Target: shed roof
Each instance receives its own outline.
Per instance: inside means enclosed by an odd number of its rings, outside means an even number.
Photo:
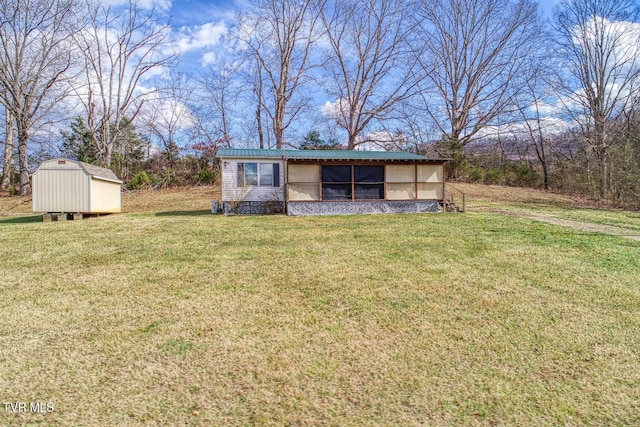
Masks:
[[[47,163],[54,162],[57,164],[59,162],[65,162],[77,164],[85,173],[93,178],[117,183],[122,184],[123,181],[118,178],[112,170],[106,168],[91,164],[79,161],[62,158],[56,158],[58,159],[53,159],[43,162],[37,169],[47,169]]]
[[[344,150],[299,150],[287,149],[283,150],[273,149],[241,149],[232,148],[228,149],[219,149],[217,155],[219,158],[258,158],[304,160],[333,160],[394,161],[446,161],[446,159],[430,159],[413,153],[392,151],[366,151]]]
[[[112,170],[87,163],[78,161],[77,163],[84,169],[86,173],[90,175],[94,178],[117,182],[122,184],[122,182],[115,174]]]

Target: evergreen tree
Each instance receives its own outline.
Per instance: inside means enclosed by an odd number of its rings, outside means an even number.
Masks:
[[[67,157],[71,159],[93,164],[98,164],[98,153],[92,141],[92,134],[85,124],[81,117],[77,117],[70,125],[71,131],[61,131],[61,135],[63,139],[62,146],[62,151],[65,157]]]
[[[299,149],[314,150],[326,150],[341,149],[340,145],[335,140],[331,139],[327,142],[322,139],[318,131],[312,130],[304,138],[304,142],[300,145]]]

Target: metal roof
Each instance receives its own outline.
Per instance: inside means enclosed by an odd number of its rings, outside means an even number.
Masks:
[[[296,150],[288,149],[284,150],[272,149],[239,149],[232,148],[228,149],[218,149],[217,156],[221,158],[261,158],[280,159],[303,160],[362,160],[385,161],[427,161],[431,160],[438,161],[444,161],[447,159],[430,159],[416,154],[405,152],[383,151],[366,151],[344,150]]]
[[[259,158],[273,158],[282,159],[284,150],[268,149],[252,149],[230,148],[220,148],[217,152],[217,157],[224,157],[243,158],[247,157],[250,158],[254,157]]]
[[[93,178],[122,184],[124,182],[118,178],[112,170],[80,161],[63,158],[57,158],[43,161],[36,170],[50,170],[52,169],[57,170],[60,168],[52,167],[48,167],[48,164],[53,164],[61,162],[77,164],[85,173]]]
[[[79,161],[76,162],[84,169],[86,173],[94,178],[119,183],[123,183],[115,174],[112,170],[87,163]]]

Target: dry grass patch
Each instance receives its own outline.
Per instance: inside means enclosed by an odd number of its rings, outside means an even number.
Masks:
[[[6,193],[0,193],[0,217],[5,216],[28,214],[32,213],[32,201],[31,196],[10,196]]]
[[[125,192],[123,196],[123,212],[126,213],[140,212],[144,213],[155,212],[169,212],[210,211],[211,207],[211,200],[220,200],[220,190],[219,186],[202,186],[198,187],[174,188],[156,190],[146,190]]]
[[[595,208],[600,206],[598,201],[571,196],[531,188],[462,183],[456,183],[454,182],[449,185],[464,192],[465,192],[470,202],[470,207],[483,207],[507,204],[508,205],[522,205],[533,206],[552,207],[568,209],[577,208]],[[607,208],[607,206],[601,206],[600,207]]]

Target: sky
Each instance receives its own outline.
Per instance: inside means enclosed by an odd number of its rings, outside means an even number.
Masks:
[[[539,3],[544,13],[548,16],[550,16],[552,11],[553,7],[559,3],[560,3],[560,0],[540,0]]]
[[[179,70],[186,72],[195,77],[209,66],[215,64],[220,58],[224,57],[226,48],[225,37],[235,18],[235,14],[245,4],[253,0],[138,0],[140,6],[146,9],[155,8],[161,23],[170,22],[172,38],[181,53],[179,65]],[[562,0],[538,0],[543,12],[549,18],[553,7]],[[127,5],[129,0],[102,0],[103,4],[116,7]],[[319,109],[328,100],[324,99],[317,99]]]
[[[153,5],[171,17],[171,23],[177,38],[179,47],[182,53],[181,64],[186,71],[195,72],[212,63],[221,56],[223,39],[229,22],[233,21],[235,11],[239,9],[243,3],[251,0],[142,0],[143,4]],[[562,0],[538,0],[545,17],[550,17],[554,6]],[[115,4],[122,3],[125,0],[107,0]]]

